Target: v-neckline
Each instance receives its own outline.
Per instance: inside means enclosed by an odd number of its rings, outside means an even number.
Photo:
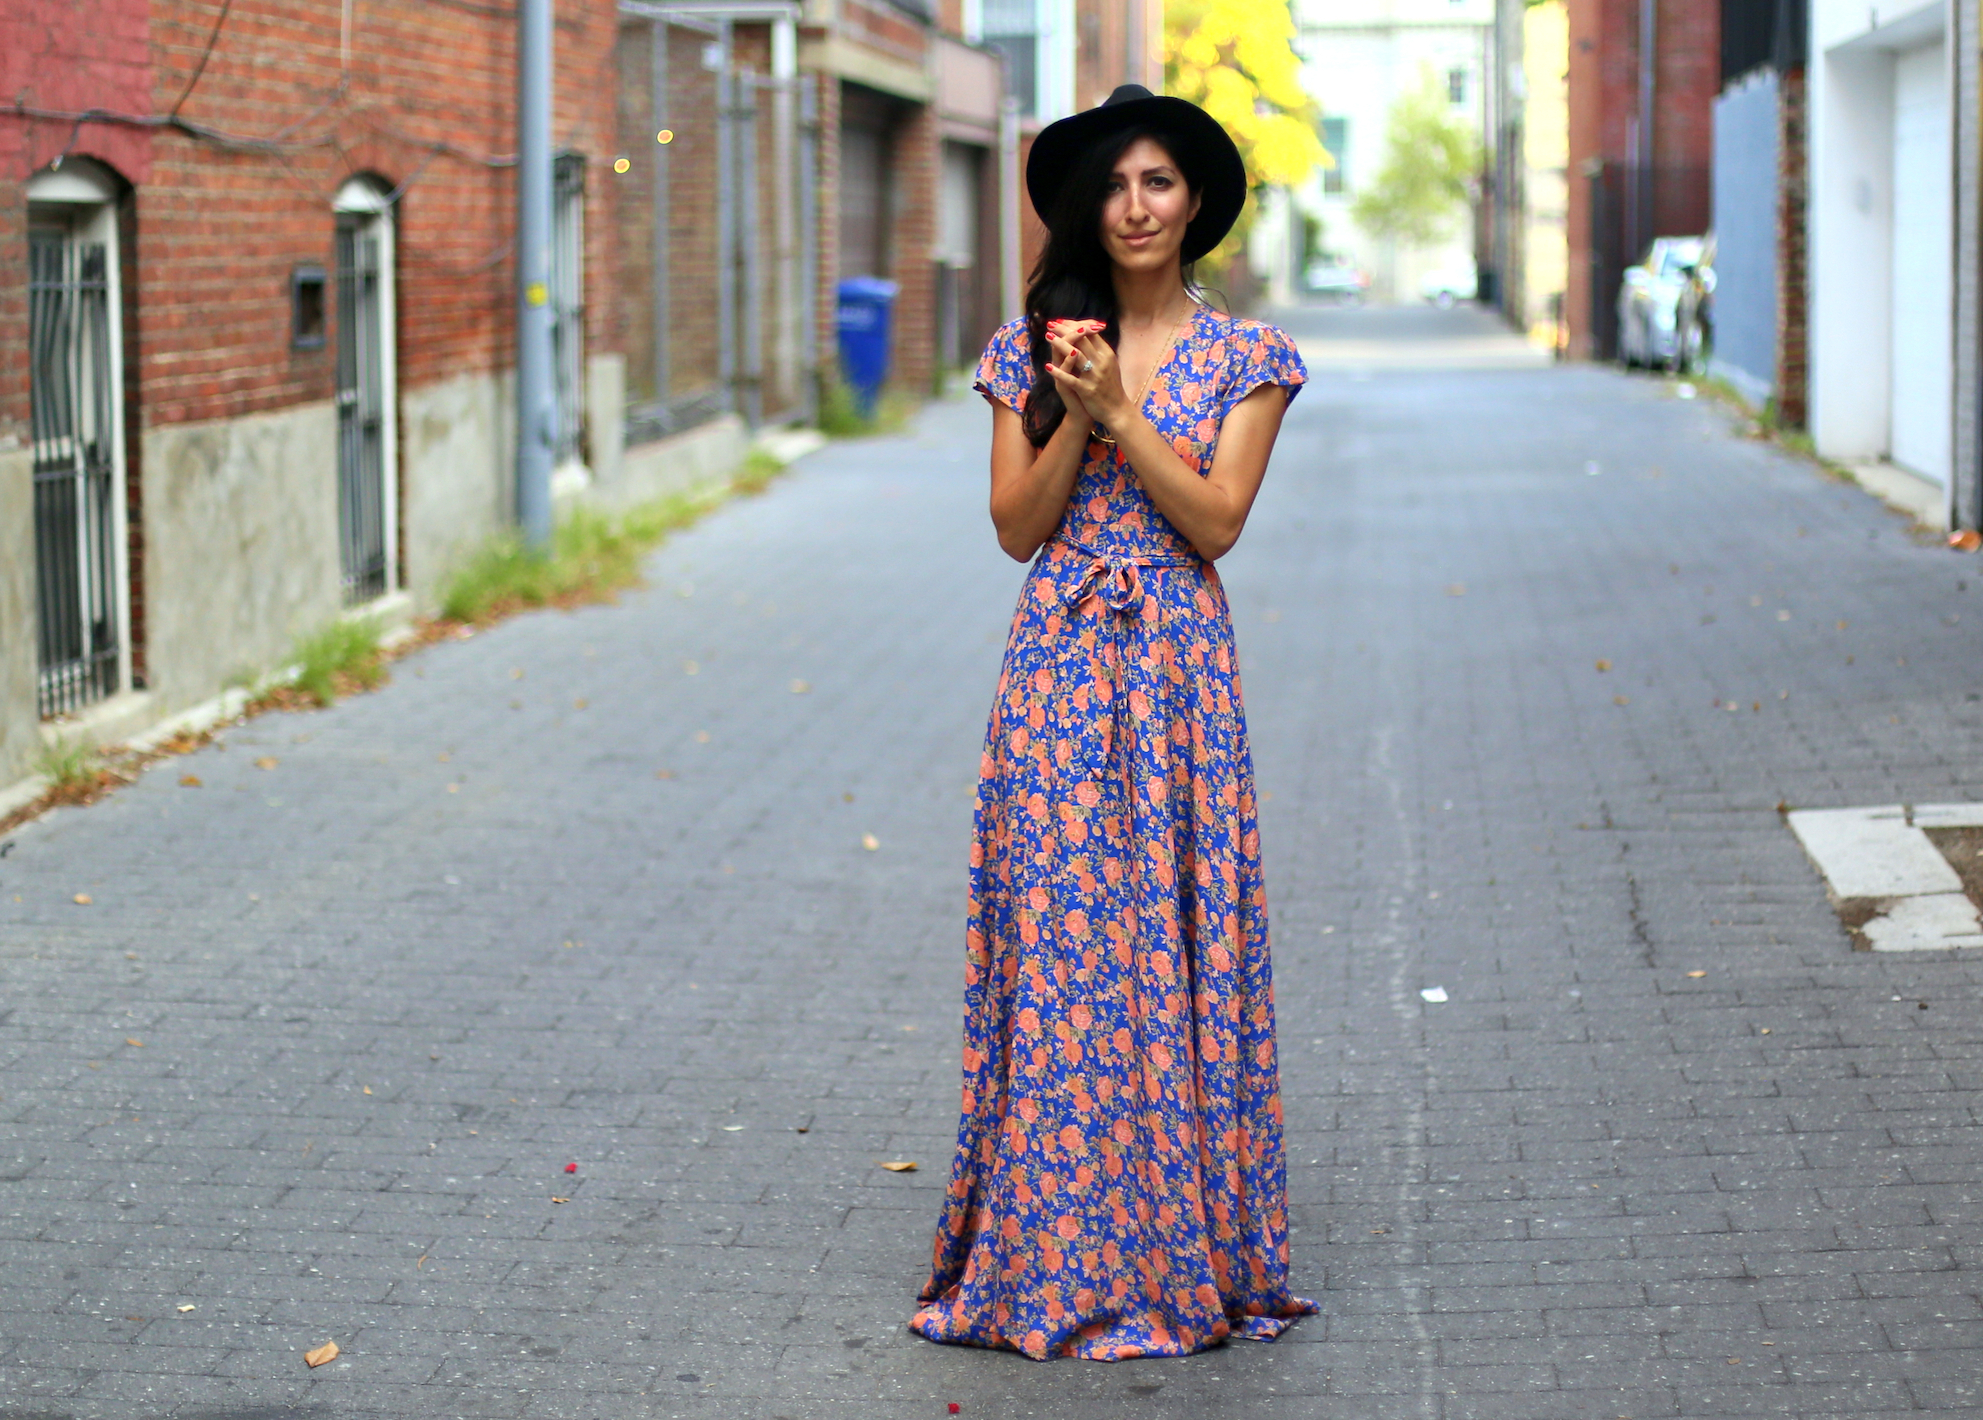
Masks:
[[[1185,315],[1173,325],[1165,345],[1160,351],[1142,386],[1142,391],[1136,406],[1139,412],[1146,411],[1149,400],[1155,391],[1157,378],[1176,351],[1185,331],[1189,328],[1194,328],[1199,312],[1204,309],[1201,303],[1193,301]]]

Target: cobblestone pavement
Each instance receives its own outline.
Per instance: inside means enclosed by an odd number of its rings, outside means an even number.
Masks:
[[[1311,1417],[1425,1420],[1983,1414],[1983,1170],[1976,1129],[1983,1042],[1971,959],[1853,954],[1777,808],[1983,797],[1977,562],[1924,544],[1863,494],[1732,432],[1727,415],[1662,383],[1589,368],[1371,372],[1328,361],[1294,410],[1247,539],[1227,561],[1256,739],[1279,982],[1298,1285],[1325,1307],[1278,1344],[1110,1367],[937,1348],[907,1336],[955,1125],[964,861],[977,748],[1019,570],[999,556],[983,514],[984,413],[974,400],[935,406],[908,436],[834,446],[661,550],[647,590],[612,608],[532,616],[400,662],[390,688],[319,714],[263,717],[103,803],[31,826],[0,865],[0,1417],[86,1420],[475,1419],[907,1420],[924,1417]],[[343,1357],[309,1372],[300,1353],[331,1338]]]

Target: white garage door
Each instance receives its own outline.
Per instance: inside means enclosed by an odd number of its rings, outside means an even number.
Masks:
[[[1944,48],[1940,43],[1900,53],[1896,60],[1894,122],[1892,388],[1891,456],[1894,462],[1943,484],[1949,480],[1951,457],[1951,180],[1950,121]]]

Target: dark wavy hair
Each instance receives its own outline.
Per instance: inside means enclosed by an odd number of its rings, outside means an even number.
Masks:
[[[1108,182],[1121,155],[1139,139],[1148,137],[1165,149],[1179,169],[1190,196],[1202,190],[1201,176],[1176,155],[1188,147],[1153,127],[1133,126],[1099,140],[1085,153],[1059,189],[1051,211],[1043,214],[1048,237],[1030,277],[1025,306],[1033,380],[1022,420],[1026,435],[1035,448],[1045,446],[1063,421],[1067,410],[1053,379],[1044,369],[1053,351],[1044,334],[1048,321],[1059,319],[1092,319],[1106,322],[1103,338],[1114,349],[1120,336],[1110,259],[1099,233]],[[1182,270],[1187,291],[1198,291],[1190,263]]]

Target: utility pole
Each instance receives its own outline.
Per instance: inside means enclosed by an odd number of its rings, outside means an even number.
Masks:
[[[515,463],[517,516],[527,547],[536,554],[549,553],[552,534],[551,477],[557,415],[552,379],[552,336],[549,297],[552,196],[551,136],[552,0],[518,0],[518,160],[516,372],[517,437]]]

